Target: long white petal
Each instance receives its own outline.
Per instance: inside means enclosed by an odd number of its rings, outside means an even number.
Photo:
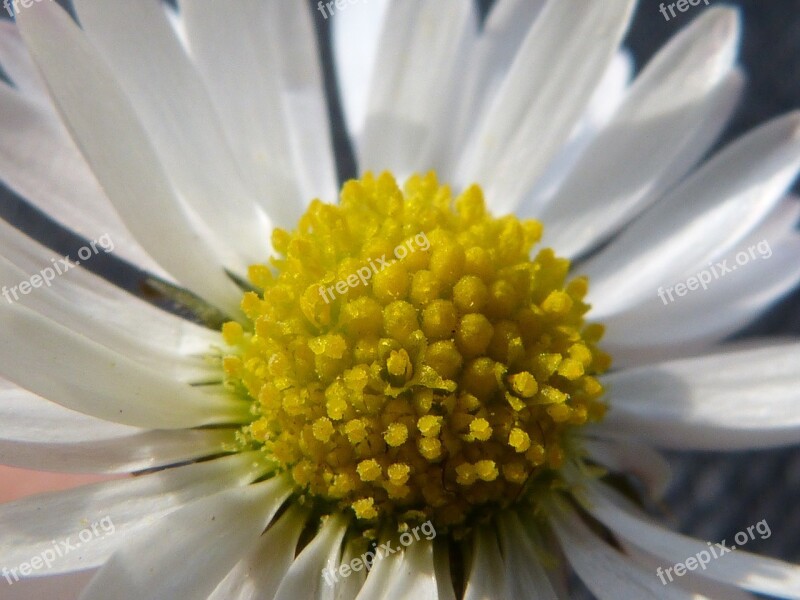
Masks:
[[[89,298],[87,303],[79,303],[66,299],[58,293],[59,285],[43,287],[41,274],[39,278],[39,289],[29,289],[29,294],[17,294],[19,304],[67,328],[147,367],[186,382],[220,380],[219,370],[215,371],[200,357],[185,356],[175,347],[163,346],[144,336],[143,328],[136,332],[130,330],[137,324],[133,315],[122,312],[123,307],[118,304],[112,307],[118,314],[118,319],[102,320],[102,315],[109,303],[102,297]],[[29,280],[29,275],[0,257],[0,279],[9,300],[19,284]],[[54,270],[50,264],[48,275],[56,276]],[[128,316],[125,328],[118,327],[120,321],[125,321]],[[206,349],[207,354],[211,349],[210,344]]]
[[[650,497],[658,499],[664,494],[671,479],[671,468],[665,458],[650,446],[630,440],[630,437],[614,436],[603,440],[591,439],[583,439],[582,444],[590,459],[606,467],[612,471],[623,474],[632,474],[645,483]],[[601,433],[612,434],[612,428],[602,428]]]
[[[657,288],[677,279],[686,269],[702,260],[720,245],[734,245],[749,235],[778,204],[800,167],[800,113],[793,113],[765,124],[725,149],[689,179],[671,192],[621,234],[604,250],[576,268],[593,280],[589,301],[595,305],[594,318],[601,318],[652,294]]]
[[[180,2],[191,54],[208,89],[239,165],[259,200],[273,220],[282,226],[294,226],[305,204],[313,198],[335,201],[336,184],[327,108],[316,40],[311,14],[306,3],[293,2],[250,0],[237,3],[236,10],[226,11],[224,20],[219,20],[219,5],[213,0]],[[351,12],[360,12],[366,5]]]
[[[40,103],[48,103],[46,87],[32,60],[16,27],[11,21],[0,20],[0,65],[16,87],[25,95]]]
[[[376,559],[368,575],[364,584],[355,600],[379,600],[385,592],[393,579],[399,571],[401,563],[401,558],[398,552],[387,556],[383,556],[379,559]]]
[[[152,349],[161,348],[164,353],[188,356],[201,356],[207,354],[212,346],[220,341],[219,333],[162,310],[132,295],[81,267],[76,268],[71,265],[76,261],[76,256],[59,257],[4,221],[0,220],[0,255],[26,274],[25,280],[34,275],[51,277],[52,273],[46,269],[52,269],[56,276],[49,287],[53,292],[47,304],[59,308],[62,315],[66,304],[85,323],[86,318],[92,318],[117,331],[116,337],[133,338],[142,338],[144,344]],[[11,288],[22,281],[18,280],[13,282],[2,282],[9,285],[7,302],[13,302],[29,298],[18,290],[16,299]],[[36,296],[45,288],[31,290],[31,295]]]
[[[135,240],[116,212],[49,102],[40,102],[24,96],[0,83],[0,179],[14,192],[60,223],[91,241],[107,234],[114,242],[114,251],[117,256],[164,278],[170,278]],[[14,27],[14,35],[20,35]]]
[[[414,598],[420,600],[454,600],[454,593],[451,586],[448,594],[446,589],[441,587],[437,577],[434,561],[434,545],[431,541],[421,540],[413,543],[402,551],[399,560],[399,565],[392,578],[387,584],[383,594],[380,600],[403,600],[407,598]],[[440,594],[442,590],[446,595]]]
[[[485,185],[488,202],[493,210],[502,212],[513,210],[523,199],[560,149],[577,121],[585,111],[591,95],[617,50],[632,13],[634,2],[625,0],[603,5],[575,0],[564,0],[547,4],[531,29],[485,120],[470,143],[472,149],[459,166],[457,181],[462,185],[476,181]]]
[[[268,217],[258,208],[254,195],[245,186],[205,87],[168,22],[166,13],[157,2],[128,2],[110,9],[107,3],[96,0],[73,0],[82,27],[109,65],[122,90],[126,93],[169,177],[183,198],[213,233],[219,234],[221,246],[233,248],[247,265],[265,259],[271,227]],[[148,44],[141,44],[141,32],[147,32]]]
[[[800,442],[800,414],[797,409],[800,392],[800,375],[796,366],[800,363],[800,343],[765,345],[754,349],[739,349],[707,356],[669,362],[611,373],[605,379],[612,398],[611,410],[600,428],[612,430],[622,428],[627,432],[663,447],[687,449],[739,449],[780,446]]]
[[[273,598],[281,582],[294,560],[298,541],[308,518],[308,513],[297,506],[293,506],[275,522],[264,533],[256,546],[242,559],[236,565],[211,594],[207,600],[261,600],[267,598]]]
[[[188,208],[177,196],[151,143],[127,97],[115,81],[112,71],[66,13],[55,2],[36,3],[18,15],[18,24],[35,61],[44,75],[55,102],[92,169],[127,226],[152,256],[182,283],[214,304],[233,313],[237,313],[241,295],[204,239],[205,231],[192,221],[193,217]]]
[[[557,600],[557,596],[551,585],[541,561],[541,555],[538,555],[530,540],[524,533],[524,527],[516,514],[512,512],[499,516],[501,550],[504,556],[505,566],[505,586],[508,597],[521,600]]]
[[[162,517],[189,502],[231,487],[246,485],[265,472],[254,452],[162,471],[151,474],[90,485],[63,492],[44,494],[0,505],[0,529],[4,533],[0,545],[0,565],[16,566],[52,548],[55,540],[62,551],[47,572],[52,575],[99,566],[118,548],[126,544],[130,532],[141,526],[157,525]],[[64,551],[61,542],[74,544],[83,528],[102,522],[106,529],[98,528],[99,536],[77,548]]]
[[[93,570],[54,576],[45,576],[27,579],[21,578],[18,582],[10,575],[11,583],[3,592],[3,600],[30,600],[34,598],[45,598],[49,600],[77,600],[81,592],[95,574]],[[6,583],[5,579],[0,581],[5,587]]]
[[[473,543],[472,560],[466,580],[466,588],[464,594],[464,600],[489,600],[508,597],[507,584],[505,573],[505,565],[501,556],[496,533],[485,526],[477,528],[473,534]]]
[[[742,87],[741,77],[728,78],[733,71],[740,28],[737,10],[717,8],[705,13],[660,51],[633,85],[615,116],[595,138],[559,191],[538,216],[546,225],[545,233],[562,255],[571,257],[581,254],[635,217],[687,172],[706,152],[732,113]]]
[[[138,531],[111,557],[81,595],[81,600],[163,600],[167,598],[206,598],[236,563],[243,552],[255,545],[259,537],[291,492],[291,484],[283,478],[273,478],[264,482],[221,492],[190,504],[167,516],[156,525]]]
[[[347,528],[347,521],[343,515],[333,515],[324,522],[316,536],[303,550],[290,566],[275,594],[275,600],[292,600],[296,598],[307,598],[311,600],[333,600],[335,589],[333,582],[326,582],[325,569],[338,566],[342,550],[342,541]]]
[[[465,72],[459,85],[460,103],[452,109],[458,111],[451,136],[452,140],[451,146],[454,150],[453,154],[462,149],[470,135],[481,122],[496,96],[535,20],[541,13],[547,0],[498,0],[492,4],[490,11],[481,27]]]
[[[473,38],[476,26],[473,3],[459,0],[440,0],[434,3],[417,0],[409,0],[393,7],[391,15],[385,22],[370,91],[367,117],[362,141],[357,151],[360,171],[392,169],[401,179],[416,171],[442,167],[443,137],[452,116],[453,97],[461,92],[456,89],[458,66],[465,58],[466,49]]]
[[[22,468],[62,472],[89,473],[124,473],[154,468],[224,453],[223,446],[234,442],[234,429],[158,431],[149,431],[101,421],[64,408],[23,390],[4,387],[6,382],[0,382],[0,454],[5,465]]]
[[[616,534],[643,548],[665,561],[666,567],[696,556],[700,552],[710,552],[711,544],[669,531],[635,512],[626,500],[609,487],[588,480],[584,489],[586,500],[584,506],[596,518]],[[783,598],[800,599],[800,567],[779,560],[763,557],[738,550],[725,552],[717,546],[713,547],[722,553],[716,558],[711,557],[702,573],[705,577],[755,592]],[[727,542],[726,547],[733,548],[731,544]]]
[[[358,3],[357,10],[335,11],[332,20],[332,38],[336,72],[345,120],[352,138],[358,142],[363,134],[366,119],[370,84],[377,57],[377,53],[384,21],[391,7],[390,0],[370,0]],[[330,18],[327,8],[323,7],[325,20]]]
[[[161,429],[174,429],[213,424],[240,423],[248,419],[247,403],[232,399],[225,393],[216,389],[192,387],[145,368],[125,357],[117,354],[19,306],[0,306],[0,328],[4,333],[0,346],[0,375],[28,390],[73,410],[111,421],[138,427]]]
[[[663,585],[658,579],[655,572],[649,572],[612,548],[589,528],[573,510],[565,507],[560,511],[554,510],[550,521],[570,563],[586,586],[601,600],[694,600],[693,595],[674,586]]]

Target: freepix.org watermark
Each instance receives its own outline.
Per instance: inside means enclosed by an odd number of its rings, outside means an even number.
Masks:
[[[334,13],[334,8],[340,11],[345,9],[350,5],[362,2],[368,2],[368,0],[334,0],[326,2],[320,1],[318,2],[317,9],[327,21],[329,14],[332,16]]]
[[[10,586],[19,581],[21,577],[27,577],[43,569],[48,569],[71,552],[78,550],[81,546],[114,534],[116,530],[113,521],[109,515],[81,530],[77,535],[78,540],[74,542],[71,536],[57,542],[53,539],[51,548],[47,548],[37,555],[13,568],[3,567],[0,572]]]
[[[13,17],[20,12],[20,4],[22,8],[28,8],[32,6],[34,2],[40,2],[43,0],[3,0],[3,6],[11,17]]]
[[[738,252],[734,259],[735,263],[729,263],[728,259],[708,265],[709,269],[704,269],[685,280],[667,288],[659,287],[657,293],[665,306],[676,300],[673,291],[679,298],[687,295],[689,291],[693,291],[702,287],[705,291],[711,282],[717,280],[734,271],[740,266],[744,266],[759,257],[763,260],[769,259],[773,253],[767,240],[762,240],[758,244],[750,246],[747,250]]]
[[[675,11],[676,7],[679,12],[687,12],[691,6],[698,6],[701,2],[708,6],[710,0],[676,0],[678,1],[667,4],[662,2],[659,7],[659,10],[667,21],[677,16]],[[667,13],[668,9],[671,16],[670,18]]]
[[[51,258],[52,266],[45,267],[28,279],[11,287],[3,286],[0,292],[9,304],[19,300],[21,295],[28,295],[35,289],[45,286],[50,287],[57,277],[78,266],[83,261],[87,261],[93,256],[99,254],[100,248],[106,253],[112,252],[115,247],[109,234],[105,234],[98,239],[91,241],[88,245],[80,248],[76,253],[80,260],[72,261],[69,255],[62,258]]]
[[[342,295],[348,292],[350,288],[354,288],[359,285],[366,285],[373,275],[388,267],[395,262],[402,259],[418,250],[425,251],[430,248],[430,242],[425,233],[421,232],[394,248],[393,254],[396,260],[388,260],[385,254],[376,260],[369,259],[369,264],[359,268],[356,272],[328,287],[319,286],[319,295],[325,300],[326,304],[335,299],[336,294]]]
[[[369,572],[375,563],[401,550],[403,548],[394,546],[389,542],[374,546],[374,551],[370,550],[346,563],[341,563],[337,569],[329,563],[328,567],[322,570],[322,574],[327,585],[332,586],[339,581],[339,578],[347,578],[354,572],[359,572],[365,569]],[[408,547],[413,543],[422,539],[420,533],[429,542],[436,537],[437,533],[431,521],[427,521],[422,524],[409,529],[400,535],[399,540],[402,547]]]
[[[707,542],[708,550],[703,550],[688,558],[683,562],[677,563],[671,567],[664,569],[659,566],[656,570],[656,574],[664,586],[674,581],[672,573],[679,577],[683,576],[689,571],[694,571],[698,569],[705,570],[710,562],[720,558],[755,539],[755,532],[759,534],[762,540],[771,537],[771,530],[765,518],[764,519],[759,522],[746,528],[746,531],[740,531],[733,537],[736,544],[728,547],[724,539],[717,543]]]

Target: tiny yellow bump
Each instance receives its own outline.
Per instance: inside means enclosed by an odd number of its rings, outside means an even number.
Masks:
[[[377,480],[382,474],[382,470],[380,465],[375,459],[368,459],[360,462],[357,467],[358,474],[361,480],[365,482],[369,482]]]
[[[531,441],[527,432],[519,428],[513,428],[509,435],[509,444],[516,452],[521,453],[525,452],[531,447]]]
[[[394,447],[401,446],[408,438],[408,429],[403,423],[391,423],[384,433],[384,439],[389,446]]]

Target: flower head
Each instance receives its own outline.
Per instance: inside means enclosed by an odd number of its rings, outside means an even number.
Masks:
[[[565,598],[562,566],[568,563],[600,598],[689,597],[695,583],[680,578],[693,559],[711,596],[728,598],[737,589],[800,598],[799,567],[737,551],[724,552],[656,525],[641,509],[664,489],[666,468],[657,447],[744,448],[797,443],[800,425],[794,403],[800,345],[794,343],[735,349],[713,347],[798,282],[796,205],[782,197],[800,167],[800,118],[795,113],[763,125],[695,169],[732,110],[742,85],[735,63],[738,15],[725,8],[712,8],[667,45],[630,86],[628,58],[618,49],[635,2],[499,0],[479,30],[472,3],[459,0],[396,3],[372,52],[376,65],[368,102],[359,96],[365,73],[344,45],[365,43],[327,3],[323,17],[333,17],[346,111],[361,175],[337,186],[311,10],[301,2],[241,2],[219,19],[210,2],[184,2],[177,12],[156,2],[75,0],[80,27],[54,3],[36,3],[18,13],[18,28],[3,26],[0,57],[15,86],[0,85],[2,139],[22,140],[18,163],[0,151],[0,175],[9,186],[90,238],[99,223],[119,254],[150,271],[147,288],[194,314],[191,322],[118,290],[80,266],[37,286],[24,274],[51,268],[47,250],[4,224],[0,270],[10,301],[1,307],[0,456],[16,466],[138,475],[0,506],[2,576],[13,586],[38,563],[52,575],[97,568],[81,598]],[[699,270],[723,268],[728,253],[752,257],[767,236],[776,270],[741,269],[712,286]],[[684,301],[665,310],[661,296]],[[735,298],[731,310],[707,311]]]

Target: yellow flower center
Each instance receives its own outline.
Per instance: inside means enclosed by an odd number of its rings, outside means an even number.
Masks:
[[[241,305],[249,324],[226,323],[222,333],[229,348],[223,362],[228,386],[252,402],[253,421],[241,430],[242,447],[259,447],[278,469],[291,475],[298,492],[323,510],[351,512],[365,528],[380,523],[406,524],[430,519],[440,531],[468,524],[470,518],[512,505],[537,482],[553,476],[573,449],[569,442],[574,428],[603,417],[602,387],[595,376],[609,366],[609,358],[596,347],[604,328],[585,324],[587,279],[566,280],[570,263],[544,248],[530,258],[543,229],[540,222],[507,216],[496,219],[487,212],[480,187],[472,186],[454,200],[448,187],[439,185],[434,174],[410,177],[402,191],[389,173],[346,182],[339,206],[313,201],[294,232],[276,230],[271,241],[279,257],[250,268],[250,282],[262,292],[246,292]]]

